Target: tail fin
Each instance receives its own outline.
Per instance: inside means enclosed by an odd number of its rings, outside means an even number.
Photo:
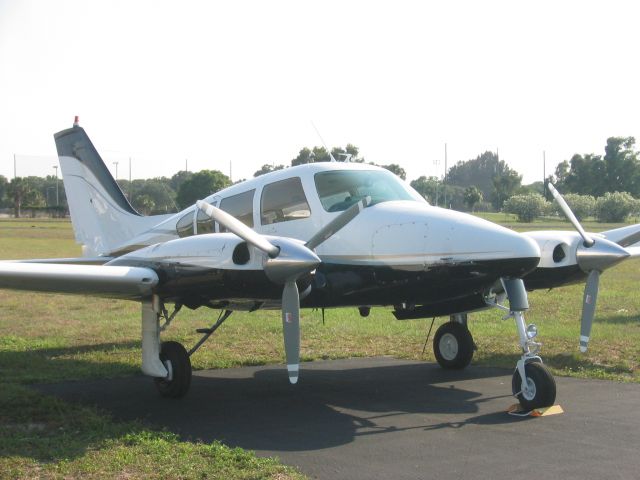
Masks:
[[[84,130],[75,123],[73,128],[61,131],[54,135],[72,222],[77,243],[83,244],[84,256],[112,255],[135,237],[166,219],[166,215],[147,217],[141,216],[131,205],[114,179]]]

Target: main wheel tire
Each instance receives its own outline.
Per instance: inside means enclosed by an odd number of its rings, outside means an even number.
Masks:
[[[438,363],[442,368],[449,369],[462,369],[469,365],[473,357],[474,349],[474,343],[471,333],[465,325],[455,322],[449,322],[440,326],[436,332],[433,342],[433,348],[436,359]]]
[[[155,378],[155,384],[160,394],[165,397],[172,398],[178,398],[183,396],[188,392],[191,383],[192,371],[189,355],[185,349],[180,343],[172,341],[162,343],[161,347],[160,358],[163,363],[169,372],[168,378]]]
[[[556,396],[556,386],[554,378],[549,371],[542,363],[534,362],[525,364],[525,374],[527,378],[528,389],[522,392],[522,382],[520,374],[517,367],[512,378],[512,391],[514,395],[519,401],[524,410],[529,411],[539,408],[548,407],[554,404]]]

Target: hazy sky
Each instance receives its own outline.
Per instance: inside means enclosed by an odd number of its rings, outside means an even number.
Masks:
[[[218,169],[228,173],[231,160],[234,180],[250,177],[264,163],[288,164],[302,147],[320,144],[312,120],[330,147],[354,143],[368,162],[401,164],[410,178],[444,174],[444,146],[447,142],[449,164],[474,158],[485,150],[496,150],[528,183],[542,178],[542,151],[546,150],[548,172],[575,153],[602,153],[607,136],[634,136],[640,140],[639,37],[640,1],[518,1],[315,1],[58,1],[0,0],[0,174],[12,178],[14,153],[18,159],[18,175],[53,174],[54,159],[38,156],[55,155],[52,133],[70,127],[76,114],[110,168],[118,160],[120,177],[127,178],[128,158],[133,157],[133,178],[171,175],[184,167],[187,158],[190,170]]]

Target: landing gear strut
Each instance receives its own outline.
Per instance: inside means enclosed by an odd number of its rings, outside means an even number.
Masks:
[[[177,398],[184,396],[190,388],[192,373],[190,358],[231,314],[229,310],[223,311],[214,325],[209,328],[196,330],[204,335],[191,350],[187,351],[182,344],[174,341],[160,342],[160,334],[171,322],[182,306],[177,305],[175,311],[169,316],[160,298],[154,295],[151,299],[147,299],[142,302],[142,372],[153,377],[157,389],[162,397]],[[164,325],[160,326],[160,318],[166,319]]]
[[[507,318],[511,317],[515,321],[519,337],[519,342],[523,352],[521,357],[518,361],[512,379],[512,393],[519,401],[524,410],[529,410],[550,406],[554,404],[556,396],[556,386],[553,377],[547,368],[543,365],[542,360],[538,354],[541,344],[534,341],[538,331],[533,324],[526,326],[523,312],[528,309],[527,296],[523,281],[519,279],[506,279],[501,280],[511,306],[507,308],[495,303],[498,308],[509,311]]]

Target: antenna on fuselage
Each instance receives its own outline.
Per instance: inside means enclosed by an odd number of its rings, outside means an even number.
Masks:
[[[328,148],[324,140],[319,131],[315,125],[313,121],[311,121],[311,123],[321,141],[325,149],[328,152],[331,159],[331,162],[336,162],[336,160],[333,156],[331,152]]]

